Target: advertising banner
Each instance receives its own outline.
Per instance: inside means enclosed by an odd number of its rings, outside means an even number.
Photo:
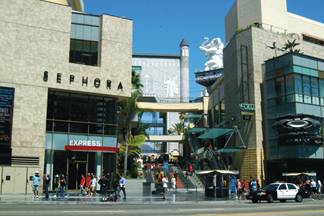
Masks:
[[[0,164],[9,164],[11,159],[11,143],[12,123],[13,111],[14,93],[14,89],[12,88],[0,87]]]

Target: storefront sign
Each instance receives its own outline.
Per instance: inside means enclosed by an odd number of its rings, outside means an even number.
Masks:
[[[0,87],[0,143],[1,147],[5,146],[10,147],[11,145],[11,135],[12,125],[13,107],[14,93],[14,89],[12,88]]]
[[[100,88],[104,84],[107,90],[111,90],[112,86],[112,81],[110,80],[105,80],[103,81],[98,78],[96,78],[92,81],[89,81],[91,80],[87,77],[83,76],[82,77],[80,84],[82,86],[88,87],[86,86],[91,85],[92,85],[96,88]],[[62,82],[63,76],[62,78],[62,73],[57,73],[56,76],[56,83],[61,84]],[[49,73],[48,71],[44,71],[43,76],[43,81],[48,83]],[[68,78],[69,85],[75,82],[75,76],[71,74],[70,74]],[[118,84],[116,89],[120,91],[123,91],[123,85],[121,81]]]
[[[106,152],[117,153],[119,150],[120,149],[116,147],[102,146],[65,146],[64,149],[68,151],[80,151],[97,152]]]
[[[102,146],[102,142],[99,140],[70,140],[69,142],[69,146]]]

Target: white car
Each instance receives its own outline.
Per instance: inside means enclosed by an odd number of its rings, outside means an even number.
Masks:
[[[287,200],[294,200],[297,202],[301,202],[303,201],[303,197],[301,192],[298,186],[294,184],[290,183],[273,183],[264,187],[263,189],[252,192],[251,195],[252,202],[256,203],[257,202],[262,200],[266,200],[270,203],[274,201],[275,200],[280,200],[280,202],[284,202]]]

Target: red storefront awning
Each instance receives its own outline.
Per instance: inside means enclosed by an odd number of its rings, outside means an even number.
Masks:
[[[65,150],[70,151],[84,151],[101,152],[105,152],[118,153],[119,149],[118,147],[99,146],[74,146],[66,145],[64,148]]]

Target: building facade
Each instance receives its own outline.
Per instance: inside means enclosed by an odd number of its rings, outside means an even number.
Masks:
[[[1,49],[0,72],[1,121],[0,130],[1,139],[0,143],[1,153],[0,175],[2,179],[0,186],[1,194],[14,193],[28,193],[31,189],[29,181],[36,169],[41,173],[47,173],[54,177],[62,174],[66,176],[69,189],[76,189],[80,175],[89,172],[100,175],[104,172],[115,172],[115,155],[118,150],[117,141],[117,119],[116,102],[130,96],[131,84],[132,20],[107,15],[95,16],[72,11],[69,5],[37,0],[14,1],[0,1],[0,45]]]
[[[287,12],[286,1],[278,0],[271,1],[263,0],[237,0],[227,15],[225,20],[226,28],[226,46],[224,50],[224,94],[226,111],[225,112],[225,127],[230,128],[237,126],[243,137],[247,149],[243,151],[233,154],[233,166],[239,170],[242,179],[256,178],[261,181],[268,177],[274,167],[266,167],[264,162],[272,158],[271,151],[268,151],[268,140],[264,125],[263,112],[265,111],[262,99],[262,90],[261,86],[264,81],[265,65],[265,61],[281,55],[289,51],[282,49],[290,42],[296,42],[300,44],[297,48],[306,55],[319,58],[323,58],[324,51],[322,38],[320,39],[324,34],[324,24]],[[244,116],[240,104],[244,104],[253,107],[253,115],[248,118]],[[239,145],[240,140],[236,136],[236,145]]]
[[[143,85],[143,94],[144,100],[148,100],[150,98],[157,103],[162,102],[168,102],[172,103],[189,102],[189,46],[185,39],[180,42],[180,54],[178,55],[139,54],[134,54],[132,60],[133,68],[138,68],[138,73],[140,73],[140,78]],[[179,113],[173,112],[168,112],[164,113],[158,112],[144,112],[141,118],[142,122],[149,125],[147,132],[150,135],[165,135],[172,126],[179,122]],[[154,152],[162,153],[166,152],[169,153],[174,150],[179,150],[178,143],[173,142],[163,143],[146,142],[144,146],[143,152],[147,153]]]
[[[300,172],[311,173],[316,173],[318,178],[323,179],[324,175],[323,126],[324,86],[324,60],[297,53],[289,53],[279,57],[268,60],[265,65],[265,79],[263,85],[263,89],[264,95],[263,100],[264,108],[265,148],[266,156],[267,179],[273,181],[282,178],[282,173]]]

